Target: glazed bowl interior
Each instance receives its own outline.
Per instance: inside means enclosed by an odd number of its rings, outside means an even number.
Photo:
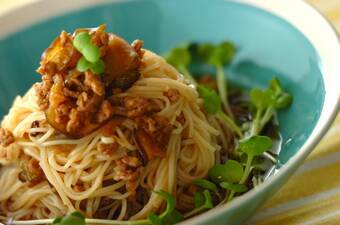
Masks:
[[[130,41],[138,38],[144,40],[144,47],[161,54],[180,43],[192,41],[216,43],[227,40],[234,42],[238,49],[237,56],[230,66],[226,68],[228,76],[232,81],[245,87],[261,86],[265,87],[270,79],[274,76],[278,77],[286,90],[293,95],[293,103],[290,108],[280,112],[278,117],[283,140],[279,159],[284,166],[292,157],[296,155],[314,130],[322,112],[326,93],[323,76],[323,70],[318,53],[310,42],[300,31],[287,21],[266,11],[247,4],[218,0],[174,0],[170,1],[144,0],[106,2],[94,6],[73,10],[67,13],[59,12],[57,16],[39,21],[9,34],[2,34],[0,41],[0,116],[6,114],[15,96],[24,93],[32,84],[40,79],[35,70],[38,66],[41,54],[53,39],[63,30],[70,32],[79,27],[94,27],[103,23],[107,24],[107,30],[123,37]],[[253,201],[257,197],[254,195],[245,201],[237,203],[239,207],[225,210],[223,214],[215,214],[209,217],[204,217],[195,223],[219,222],[229,218],[231,224],[237,224],[244,220],[235,210],[248,207],[245,215],[256,208],[259,202]],[[287,178],[282,179],[276,186]],[[262,196],[261,201],[267,197]]]

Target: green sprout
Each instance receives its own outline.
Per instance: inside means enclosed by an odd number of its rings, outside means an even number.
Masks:
[[[219,164],[215,165],[211,168],[210,169],[208,173],[209,177],[215,182],[218,183],[222,182],[237,183],[241,180],[244,173],[242,165],[238,162],[234,160],[229,160],[224,164]]]
[[[53,225],[86,225],[85,220],[85,218],[83,214],[77,211],[76,211],[67,216],[55,218],[52,224]]]
[[[217,191],[217,187],[216,184],[208,180],[204,179],[198,179],[193,181],[193,185],[194,183],[195,185],[208,190],[215,192]]]
[[[192,84],[197,85],[197,83],[188,69],[189,64],[191,63],[192,59],[189,49],[189,45],[183,45],[172,49],[165,57],[168,63],[169,63],[175,67],[179,72],[183,74],[185,78],[191,82]]]
[[[77,34],[74,39],[73,42],[74,47],[81,53],[82,53],[83,57],[81,57],[77,64],[77,68],[80,72],[84,72],[89,69],[95,74],[102,74],[105,70],[105,66],[103,60],[100,59],[100,50],[96,45],[91,42],[91,38],[89,34],[85,32],[80,32],[82,33]]]
[[[231,200],[236,192],[234,188],[241,188],[237,186],[239,185],[238,184],[241,180],[244,174],[244,170],[242,165],[237,161],[233,160],[229,160],[224,164],[218,164],[214,166],[209,170],[208,174],[210,178],[211,179],[216,183],[217,183],[222,187],[228,190],[229,190],[229,196],[228,198],[226,194],[226,198],[220,203],[224,203]]]
[[[219,95],[213,90],[210,88],[205,86],[199,85],[197,88],[201,98],[204,100],[204,107],[207,112],[211,114],[215,114],[220,120],[226,123],[228,127],[240,137],[242,138],[243,136],[241,130],[233,120],[221,110],[221,103]]]
[[[157,215],[154,213],[150,213],[148,216],[148,221],[149,219],[151,225],[172,225],[179,222],[183,220],[183,216],[175,209],[176,201],[174,197],[170,194],[169,193],[162,190],[155,191],[155,193],[159,195],[165,199],[166,201],[166,208],[164,212],[159,215]]]
[[[227,90],[228,90],[227,80],[224,73],[224,66],[229,64],[232,60],[236,52],[236,48],[232,43],[228,42],[223,42],[218,45],[214,46],[208,43],[202,44],[197,47],[197,53],[200,59],[204,62],[215,67],[217,72],[216,75],[218,92],[225,110],[231,117],[232,115],[228,101],[228,94]]]
[[[191,211],[185,214],[183,218],[187,218],[197,214],[203,211],[213,208],[213,204],[211,195],[209,190],[204,190],[203,193],[197,192],[194,197],[195,208]]]
[[[225,189],[232,191],[235,193],[242,193],[247,191],[248,189],[246,185],[242,184],[236,184],[227,182],[223,182],[219,184],[221,185],[220,186]]]
[[[250,136],[260,134],[263,128],[272,118],[276,112],[276,110],[288,107],[292,103],[292,99],[291,95],[286,92],[284,92],[278,79],[275,78],[270,81],[268,90],[264,90],[257,88],[251,89],[250,96],[251,102],[254,106],[256,110],[254,119],[252,123],[250,132]]]
[[[250,174],[251,170],[252,163],[254,159],[254,157],[259,156],[261,155],[272,147],[272,141],[269,137],[265,136],[260,136],[256,135],[254,136],[250,136],[252,137],[240,141],[239,146],[239,150],[244,153],[246,154],[247,158],[246,164],[243,175],[240,181],[239,182],[240,184],[244,184],[247,180]]]

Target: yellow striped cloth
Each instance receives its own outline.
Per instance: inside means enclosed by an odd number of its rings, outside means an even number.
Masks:
[[[340,113],[334,124],[323,140],[316,148],[286,185],[283,186],[251,219],[247,224],[252,225],[340,225]],[[307,0],[323,13],[334,25],[340,33],[340,0]],[[15,7],[20,4],[24,4],[35,0],[0,0],[0,13]]]

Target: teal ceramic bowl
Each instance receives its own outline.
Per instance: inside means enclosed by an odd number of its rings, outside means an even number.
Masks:
[[[40,55],[61,30],[71,31],[79,27],[93,27],[106,22],[109,31],[116,33],[130,41],[137,38],[145,40],[145,47],[159,53],[163,53],[180,42],[191,41],[201,41],[218,42],[229,39],[238,46],[239,51],[235,60],[227,71],[233,81],[246,87],[263,86],[275,75],[282,81],[283,85],[294,97],[292,106],[279,114],[280,129],[283,138],[280,157],[281,166],[276,174],[268,178],[264,183],[227,205],[215,209],[184,222],[183,224],[226,224],[231,225],[242,224],[263,202],[283,185],[317,143],[326,131],[334,117],[339,103],[340,47],[335,33],[325,19],[303,1],[290,2],[253,0],[242,1],[206,0],[134,0],[122,1],[61,0],[57,1],[38,1],[0,16],[0,116],[7,112],[15,96],[23,93],[36,81],[41,78],[34,72],[38,66]]]

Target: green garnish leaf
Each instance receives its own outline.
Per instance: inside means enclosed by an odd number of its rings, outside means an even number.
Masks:
[[[212,198],[210,192],[208,190],[204,190],[203,193],[205,199],[204,204],[203,203],[204,208],[209,209],[213,208]]]
[[[194,197],[194,202],[195,208],[197,208],[201,207],[204,203],[205,199],[203,194],[200,192],[195,192]]]
[[[156,214],[152,213],[149,214],[148,217],[149,220],[152,225],[172,225],[179,222],[183,220],[183,216],[175,209],[176,201],[174,197],[169,193],[165,191],[161,190],[157,191],[153,191],[162,197],[166,200],[166,208],[164,212],[158,216]]]
[[[81,72],[85,72],[87,70],[92,66],[90,62],[89,62],[83,57],[81,57],[77,63],[77,70]]]
[[[278,79],[274,77],[269,83],[267,90],[262,90],[258,88],[251,89],[250,96],[251,102],[256,108],[254,120],[253,119],[250,132],[250,136],[260,134],[263,128],[272,118],[275,114],[277,109],[286,108],[291,104],[292,100],[292,96],[288,93],[284,92]]]
[[[210,55],[207,62],[212,65],[217,66],[221,66],[230,63],[234,56],[236,52],[236,48],[235,47],[232,43],[228,42],[222,42],[213,49],[210,53]]]
[[[221,187],[234,192],[237,193],[242,193],[247,191],[248,189],[246,185],[242,184],[235,184],[227,182],[224,182],[220,183],[220,185]]]
[[[81,32],[79,33],[74,37],[73,44],[76,49],[80,52],[82,52],[82,51],[87,45],[91,44],[91,36],[86,32]]]
[[[86,45],[82,50],[82,53],[85,58],[90,62],[93,63],[97,62],[100,58],[100,52],[99,48],[96,45],[92,44],[88,44],[90,45]]]
[[[204,107],[207,112],[211,114],[215,114],[219,111],[221,110],[221,106],[220,99],[218,95],[214,90],[210,88],[205,86],[199,85],[197,88],[198,91],[200,96],[204,101]]]
[[[260,157],[256,157],[252,160],[251,167],[254,169],[260,171],[265,171],[266,169],[266,164],[264,158]],[[241,155],[246,157],[246,154],[243,154]]]
[[[65,217],[59,217],[55,219],[54,220],[52,224],[55,225],[86,225],[85,221],[85,217],[80,212],[76,211]]]
[[[198,186],[203,188],[206,189],[210,190],[214,192],[217,191],[217,187],[216,184],[208,180],[204,179],[196,179],[198,180],[194,180],[193,183]]]
[[[195,42],[190,42],[192,43],[188,43],[188,50],[190,54],[192,59],[195,58],[197,58],[197,53],[199,44]]]
[[[233,183],[238,183],[241,179],[243,175],[244,171],[243,170],[243,166],[238,162],[234,160],[229,160],[224,164],[218,164],[214,166],[209,170],[208,174],[211,179],[217,183],[224,182],[222,181]]]
[[[167,62],[174,66],[174,67],[178,68],[182,66],[188,67],[187,66],[190,64],[191,60],[191,56],[187,45],[179,47],[177,47],[172,49],[165,57]]]
[[[197,85],[197,83],[188,69],[189,64],[191,63],[192,59],[189,49],[190,48],[190,44],[183,44],[180,46],[172,49],[165,57],[166,61],[172,65],[183,74],[184,77],[189,80],[192,84]]]
[[[251,90],[250,94],[250,98],[252,103],[256,108],[261,110],[266,108],[274,104],[275,100],[274,94],[272,90],[262,90],[258,88],[255,88]]]
[[[80,72],[84,72],[89,69],[94,73],[99,75],[100,74],[104,72],[105,68],[104,62],[100,59],[100,50],[96,45],[91,42],[91,38],[89,34],[85,32],[80,32],[82,33],[77,34],[74,39],[73,42],[74,47],[80,52],[82,53],[83,57],[81,57],[77,64],[77,68]]]
[[[162,220],[163,224],[164,225],[173,225],[178,223],[184,220],[184,218],[182,214],[176,210],[173,210],[171,213],[164,217],[163,222]]]
[[[105,66],[103,60],[99,59],[97,62],[93,63],[90,62],[85,59],[85,57],[81,57],[77,64],[77,70],[81,72],[84,72],[88,70],[89,69],[95,74],[99,75],[103,73],[105,69]]]
[[[204,107],[206,111],[210,114],[217,114],[218,117],[232,130],[239,136],[242,137],[243,135],[240,129],[234,121],[227,115],[222,111],[221,106],[222,108],[221,103],[219,95],[212,89],[208,87],[202,85],[198,85],[197,88],[198,92],[200,96],[204,101]]]
[[[152,225],[163,225],[162,219],[154,213],[152,211],[150,214],[149,212],[148,219]]]
[[[275,77],[275,79],[274,77],[271,81],[270,79],[269,85],[269,89],[273,91],[276,96],[277,96],[282,93],[282,89],[280,81]]]
[[[289,94],[284,92],[284,93],[281,94],[276,101],[275,108],[279,109],[286,108],[291,105],[292,100],[292,96]]]
[[[275,108],[279,109],[288,107],[291,104],[292,100],[292,96],[289,94],[283,91],[281,84],[277,78],[273,78],[269,83],[269,89],[273,91],[275,96],[276,101],[275,104]]]
[[[273,78],[269,83],[269,88],[266,90],[264,90],[257,88],[252,89],[250,95],[251,101],[256,108],[262,110],[267,108],[270,106],[275,106],[275,108],[284,108],[289,106],[292,100],[292,99],[291,95],[285,92],[283,92],[281,85],[278,79],[277,78]]]
[[[105,70],[105,65],[103,60],[99,59],[99,60],[91,65],[90,69],[93,73],[98,75],[103,73]]]
[[[52,225],[59,225],[63,218],[62,217],[58,217],[53,220]]]
[[[236,48],[232,43],[228,42],[223,42],[218,45],[214,46],[209,43],[200,44],[197,48],[197,54],[200,60],[215,67],[217,71],[216,74],[216,80],[219,96],[222,103],[224,109],[228,115],[232,117],[232,113],[228,101],[228,87],[223,66],[230,63],[236,52]]]
[[[166,201],[166,210],[162,213],[160,217],[162,218],[163,217],[168,214],[169,214],[174,210],[176,202],[175,198],[169,193],[165,191],[161,190],[157,191],[155,191],[155,193],[163,197]]]
[[[246,164],[242,178],[239,183],[244,184],[247,180],[249,176],[251,171],[251,167],[254,159],[254,157],[262,155],[265,151],[269,150],[272,146],[272,141],[269,137],[265,136],[254,135],[249,138],[240,141],[239,146],[239,150],[247,155],[247,159]]]
[[[214,49],[214,46],[212,44],[208,43],[202,43],[204,44],[199,44],[197,47],[197,54],[200,60],[201,60],[205,62],[207,62],[212,53]]]
[[[244,140],[241,140],[239,146],[239,147],[241,151],[252,157],[260,155],[271,148],[272,146],[272,141],[269,137],[265,136],[262,136],[256,135]]]
[[[185,214],[184,216],[185,218],[190,217],[199,213],[207,209],[209,209],[213,208],[213,204],[211,195],[209,190],[204,190],[203,193],[195,193],[194,198],[195,204],[195,208],[191,211]]]

